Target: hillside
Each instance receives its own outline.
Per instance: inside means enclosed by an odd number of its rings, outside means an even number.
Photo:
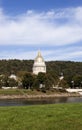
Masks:
[[[67,74],[68,75],[76,75],[74,74],[82,75],[82,62],[78,62],[64,61],[48,61],[47,63],[46,61],[47,68],[47,72],[52,72],[57,74],[58,76],[62,71],[66,77]],[[16,74],[20,71],[25,71],[32,72],[33,60],[18,60],[14,59],[16,60],[0,60],[0,74],[8,74],[12,73],[12,72]]]
[[[64,61],[50,61],[46,62],[47,69],[47,73],[51,74],[55,81],[56,77],[59,77],[61,74],[62,73],[64,74],[64,78],[69,85],[69,86],[73,85],[71,83],[72,80],[76,81],[76,87],[78,86],[82,86],[82,62],[78,62]],[[13,60],[0,60],[0,74],[4,74],[9,75],[13,73],[19,76],[22,76],[20,75],[24,72],[32,72],[33,62],[35,61],[31,60],[19,60],[15,59]]]

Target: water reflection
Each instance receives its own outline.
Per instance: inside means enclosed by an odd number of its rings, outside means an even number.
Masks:
[[[0,100],[0,106],[19,106],[32,105],[46,104],[50,104],[61,103],[75,103],[82,102],[82,97],[58,97],[58,98],[44,99],[33,99],[35,100],[31,99],[28,100],[24,99],[18,99],[10,100],[8,99],[4,100]]]

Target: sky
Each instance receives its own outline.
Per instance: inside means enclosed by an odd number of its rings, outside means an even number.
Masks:
[[[38,50],[40,50],[42,54],[42,55],[46,61],[52,61],[50,60],[57,61],[78,61],[82,62],[82,0],[0,0],[0,59],[25,59],[30,60],[28,59],[33,59],[36,57]]]

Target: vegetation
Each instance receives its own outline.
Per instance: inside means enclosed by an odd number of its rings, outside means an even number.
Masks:
[[[9,88],[11,89],[0,89],[0,96],[3,95],[7,96],[8,95],[9,96],[10,94],[11,98],[14,94],[15,96],[18,95],[16,96],[20,95],[21,98],[23,96],[21,95],[25,96],[32,95],[36,96],[37,95],[44,95],[45,93],[41,92],[43,91],[37,91],[35,88],[33,91],[30,89],[13,89]],[[60,94],[61,96],[61,92],[65,93],[67,91],[63,90],[62,91],[60,90],[56,90],[52,89],[54,90],[49,91],[51,90],[46,90],[46,94],[47,95]],[[25,97],[23,97],[23,98],[24,98]]]
[[[46,89],[50,88],[52,85],[56,86],[58,82],[59,82],[59,86],[62,87],[66,87],[64,88],[69,87],[75,88],[77,87],[82,88],[82,62],[78,62],[64,61],[48,61],[50,62],[46,62],[47,68],[47,73],[48,74],[44,75],[45,82],[44,80]],[[24,77],[27,72],[30,73],[32,73],[33,61],[34,60],[18,60],[14,59],[16,60],[0,60],[0,75],[5,75],[5,78],[3,80],[5,82],[2,82],[2,79],[0,76],[0,87],[5,86],[10,86],[14,86],[13,81],[10,81],[7,79],[9,78],[7,77],[13,73],[19,77],[19,80],[20,82],[23,81],[22,79],[26,78]],[[38,77],[31,75],[34,77],[30,77],[35,79],[32,79],[36,82],[33,82],[32,86],[37,88],[38,85],[42,83],[41,82],[39,79],[39,75]],[[61,75],[62,72],[64,76],[64,78],[60,83],[59,80],[59,78]],[[10,85],[9,85],[8,81],[10,82]],[[40,77],[41,79],[41,75],[40,73]],[[25,86],[24,84],[23,82],[23,86]],[[15,84],[17,84],[16,82]]]
[[[26,89],[30,88],[32,91],[34,89],[44,91],[42,92],[46,92],[46,90],[50,90],[54,84],[54,81],[57,79],[52,79],[54,78],[50,75],[46,73],[46,74],[41,72],[37,75],[34,75],[30,73],[26,73],[23,77],[22,82],[23,88],[27,88]]]
[[[27,88],[31,89],[34,81],[33,82],[34,79],[32,74],[28,73],[27,72],[24,76],[22,81],[23,87],[29,89]]]
[[[32,130],[81,130],[82,128],[82,104],[78,104],[80,103],[76,104],[64,104],[46,105],[31,106],[19,107],[0,107],[0,130]]]
[[[4,75],[0,75],[0,88],[5,87],[3,86],[10,87],[17,87],[18,85],[18,81],[16,79],[12,78],[8,77],[10,76]]]
[[[6,89],[0,89],[0,95],[24,95],[25,94],[23,89],[10,89],[4,90]]]

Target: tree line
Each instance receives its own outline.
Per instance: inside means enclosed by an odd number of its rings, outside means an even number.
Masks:
[[[82,62],[63,61],[50,61],[46,62],[47,69],[47,73],[44,75],[40,74],[40,75],[36,77],[37,76],[32,75],[33,60],[19,60],[15,59],[13,60],[0,60],[0,75],[5,75],[5,80],[6,78],[5,82],[8,81],[8,85],[11,86],[11,84],[9,85],[10,81],[11,82],[7,77],[12,74],[15,74],[18,78],[19,76],[19,81],[21,81],[22,79],[23,85],[24,86],[25,86],[24,79],[27,72],[27,74],[29,73],[31,74],[31,78],[33,78],[33,81],[36,81],[32,83],[32,87],[33,86],[37,87],[39,83],[41,86],[41,84],[46,84],[44,85],[48,88],[53,85],[55,86],[58,85],[62,87],[69,87],[73,88],[80,87],[81,89],[82,85]],[[59,79],[59,78],[61,75],[62,72],[63,74],[64,78],[61,82]],[[39,76],[43,78],[44,79],[44,83],[42,80],[42,83],[39,80]]]

